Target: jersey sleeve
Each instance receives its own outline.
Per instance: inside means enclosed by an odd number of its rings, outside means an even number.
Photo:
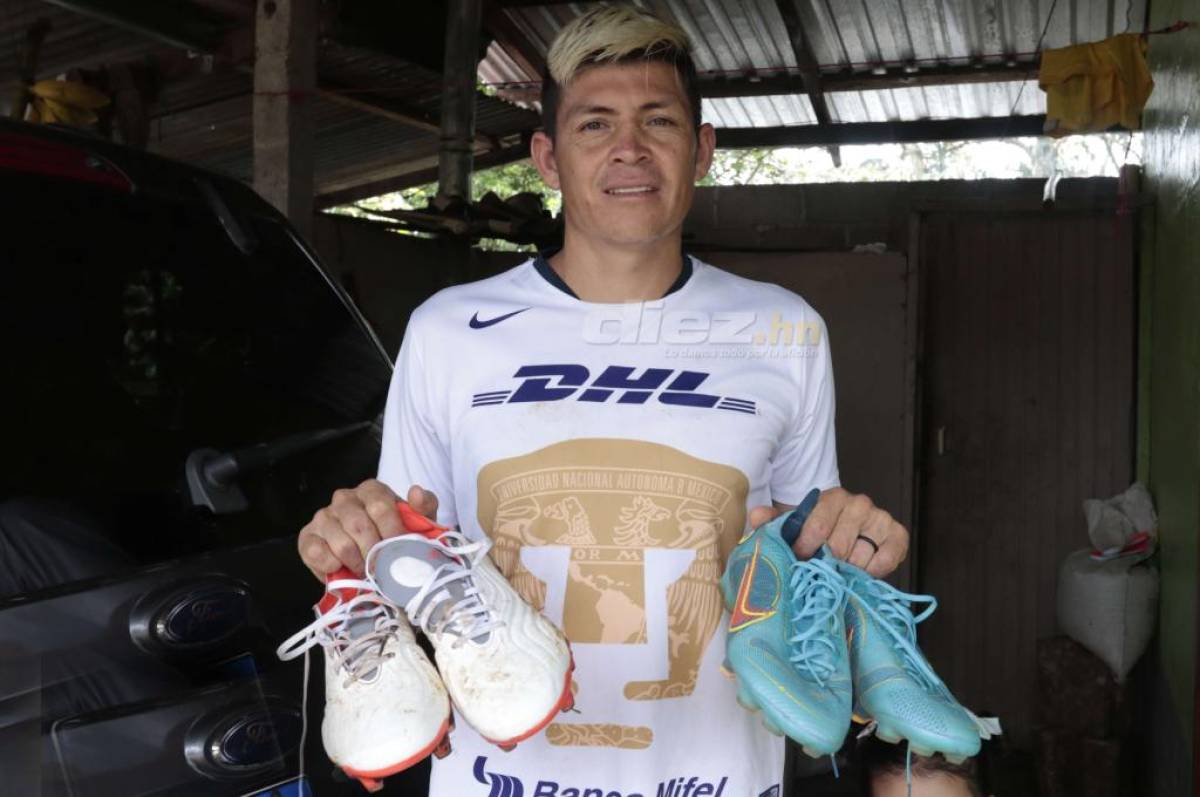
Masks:
[[[434,493],[438,500],[438,523],[452,527],[457,524],[448,431],[444,428],[444,415],[435,411],[438,405],[430,399],[437,387],[433,384],[435,375],[426,362],[419,316],[414,312],[404,337],[393,374],[386,404],[378,478],[403,498],[414,483]]]
[[[814,310],[808,309],[808,315],[815,320],[820,339],[805,344],[800,356],[794,358],[797,402],[794,413],[772,461],[770,487],[772,501],[796,506],[812,488],[826,490],[840,485],[837,461],[835,429],[835,396],[832,363],[826,326]]]

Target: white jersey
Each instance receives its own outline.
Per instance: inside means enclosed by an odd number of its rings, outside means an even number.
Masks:
[[[747,507],[778,502],[796,505],[810,488],[838,486],[834,433],[834,391],[826,330],[817,313],[797,295],[774,285],[743,279],[688,257],[677,285],[662,300],[622,305],[577,300],[540,257],[494,277],[441,291],[413,312],[400,353],[387,405],[379,478],[402,495],[415,483],[439,496],[439,522],[493,540],[492,559],[523,597],[563,629],[574,650],[576,710],[557,716],[544,732],[504,754],[459,720],[450,756],[434,762],[430,793],[436,797],[704,797],[777,797],[782,788],[783,744],[735,702],[735,686],[720,674],[727,624],[718,582],[728,553],[747,528]]]

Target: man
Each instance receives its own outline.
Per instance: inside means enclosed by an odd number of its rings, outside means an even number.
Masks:
[[[486,784],[514,777],[535,797],[583,794],[766,795],[781,782],[784,745],[734,703],[735,687],[718,674],[725,642],[719,581],[725,558],[744,532],[796,504],[813,487],[823,491],[794,548],[803,559],[827,542],[835,555],[883,576],[907,554],[908,532],[868,499],[840,488],[834,446],[834,393],[828,344],[821,318],[799,297],[776,286],[744,280],[681,253],[682,227],[697,181],[708,172],[715,144],[714,129],[701,121],[696,76],[684,32],[636,7],[594,10],[563,29],[550,51],[543,93],[544,130],[532,139],[532,159],[549,186],[562,191],[565,225],[564,247],[490,279],[441,291],[414,312],[401,349],[387,406],[379,479],[339,493],[299,534],[300,555],[318,578],[344,565],[359,571],[373,542],[403,532],[395,511],[396,489],[423,515],[493,541],[492,558],[522,596],[565,630],[575,653],[576,710],[506,755],[460,724],[452,755],[433,766],[432,795],[486,794]],[[793,325],[783,337],[772,318]]]

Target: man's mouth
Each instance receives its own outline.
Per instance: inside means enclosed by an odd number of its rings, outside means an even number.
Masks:
[[[605,193],[614,196],[622,196],[644,194],[652,193],[658,190],[656,187],[647,185],[616,187],[604,189]]]

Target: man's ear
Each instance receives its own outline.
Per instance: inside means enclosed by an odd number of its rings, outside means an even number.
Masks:
[[[546,184],[554,190],[561,190],[561,182],[554,151],[553,140],[541,130],[533,134],[530,145],[531,149],[531,159]]]
[[[712,125],[704,122],[697,131],[697,142],[696,165],[694,179],[698,181],[704,178],[710,170],[715,149],[715,131]]]

